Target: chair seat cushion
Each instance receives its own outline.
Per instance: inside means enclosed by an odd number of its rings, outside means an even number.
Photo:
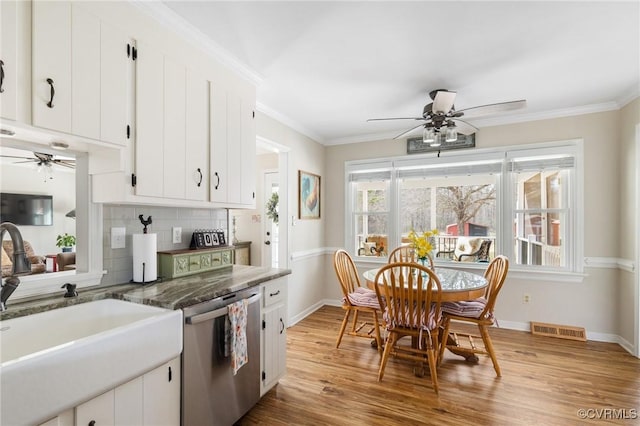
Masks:
[[[480,298],[468,301],[450,302],[443,302],[441,306],[442,306],[442,311],[449,314],[463,317],[474,318],[478,318],[485,308],[487,301],[484,297],[480,297]]]
[[[389,313],[388,306],[383,314],[383,319],[387,325],[387,329],[390,330],[397,326],[427,330],[434,330],[440,324],[442,317],[442,313],[441,309],[437,318],[436,317],[435,306],[432,304],[425,323],[421,322],[424,317],[424,306],[421,311],[415,310],[413,318],[409,318],[409,314],[408,310],[405,310],[405,317],[401,319],[400,324],[391,318],[391,314]],[[419,318],[415,317],[419,315]]]
[[[378,309],[380,308],[379,302],[376,294],[374,290],[369,289],[361,287],[357,287],[354,292],[348,294],[349,302],[353,305],[363,307],[368,307]],[[344,297],[342,302],[345,302]]]

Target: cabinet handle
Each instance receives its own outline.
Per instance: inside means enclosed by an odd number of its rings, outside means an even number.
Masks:
[[[269,296],[271,297],[276,296],[280,294],[280,290],[279,290],[274,293],[270,293]]]
[[[168,368],[168,381],[171,382],[172,380],[172,370],[170,366]]]
[[[53,101],[55,93],[54,84],[53,85],[54,81],[50,78],[47,78],[47,82],[50,86],[50,100],[47,104],[47,105],[49,108],[53,108]]]
[[[279,333],[279,334],[283,334],[285,327],[284,323],[282,319],[283,318],[280,318],[280,322],[282,327]]]
[[[197,184],[198,187],[200,187],[202,182],[203,176],[203,175],[200,168],[197,168],[197,172],[199,173],[199,182]]]
[[[217,179],[217,184],[216,182],[215,189],[217,190],[219,188],[220,182],[220,177],[218,173],[216,171],[214,174]]]
[[[3,83],[5,75],[4,68],[4,63],[1,59],[0,62],[0,93],[2,93],[4,92]]]
[[[94,426],[96,425],[96,421],[95,420],[91,420],[88,424],[88,426]]]

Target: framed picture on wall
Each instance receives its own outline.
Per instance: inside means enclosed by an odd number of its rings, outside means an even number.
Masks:
[[[298,199],[298,215],[299,219],[320,219],[321,186],[321,179],[319,175],[299,170],[298,175]]]

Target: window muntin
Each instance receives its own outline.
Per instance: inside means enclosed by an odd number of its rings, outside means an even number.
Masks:
[[[577,166],[581,161],[582,146],[577,140],[563,143],[545,144],[525,147],[479,150],[471,154],[447,153],[446,159],[426,156],[409,156],[383,160],[391,164],[391,178],[387,195],[391,208],[384,212],[385,217],[387,245],[392,248],[405,242],[408,231],[412,228],[417,230],[438,229],[441,234],[439,238],[448,250],[455,245],[456,237],[448,238],[460,228],[465,234],[484,233],[483,238],[492,240],[490,258],[500,253],[509,256],[514,266],[564,272],[582,272],[581,263],[577,261],[582,252],[577,229],[584,222],[579,209],[574,208],[582,198]],[[448,195],[451,199],[452,191],[486,191],[490,199],[465,220],[458,221],[456,215],[443,199]],[[347,213],[347,247],[357,255],[361,240],[355,239],[355,210]],[[352,175],[352,167],[356,166],[359,174],[366,174],[367,161],[346,162],[347,177]],[[372,167],[384,161],[379,159],[371,162]],[[444,256],[435,260],[442,262],[450,257]],[[458,222],[471,224],[457,226]]]

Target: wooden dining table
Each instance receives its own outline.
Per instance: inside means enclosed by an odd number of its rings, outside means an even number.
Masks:
[[[441,302],[449,301],[450,302],[470,300],[483,296],[488,283],[484,276],[477,274],[460,270],[448,268],[436,267],[435,272],[440,281],[442,290],[441,295]],[[369,289],[375,289],[375,278],[379,268],[364,271],[363,276]]]
[[[488,282],[483,275],[473,273],[455,269],[448,268],[436,267],[434,271],[441,283],[441,302],[452,302],[470,300],[484,296]],[[454,354],[463,357],[469,362],[477,362],[478,358],[473,354],[470,355],[456,350],[453,346],[457,346],[457,344],[450,335],[446,347]],[[375,290],[375,279],[380,267],[374,269],[366,270],[363,274],[367,287]]]

